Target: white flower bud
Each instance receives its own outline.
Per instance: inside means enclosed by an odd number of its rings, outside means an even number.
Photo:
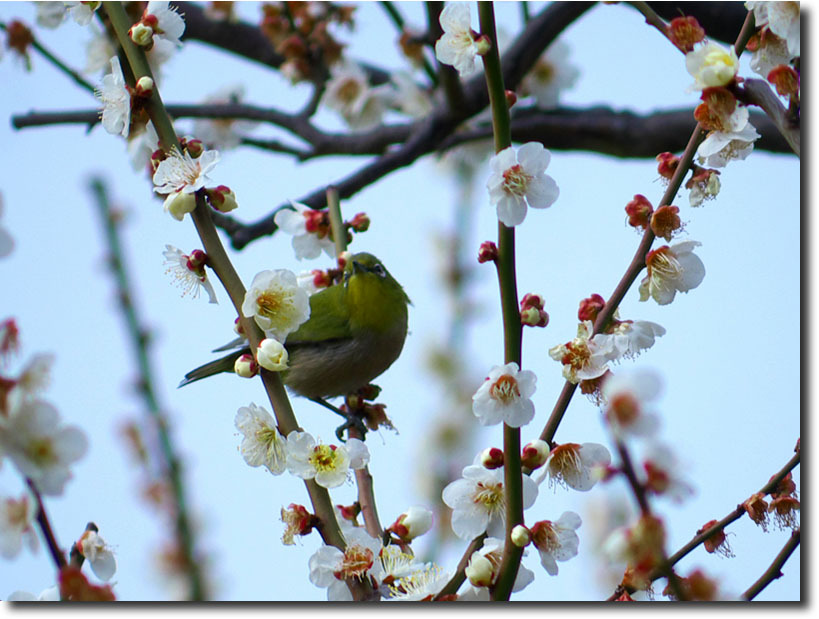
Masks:
[[[483,467],[490,470],[502,467],[504,463],[504,455],[502,450],[495,447],[483,449],[480,455],[480,461]]]
[[[134,25],[130,30],[130,38],[135,44],[145,48],[152,43],[152,39],[154,32],[152,28],[141,22]]]
[[[526,444],[523,448],[521,459],[522,465],[532,470],[539,468],[547,461],[551,451],[549,444],[539,439]]]
[[[431,529],[433,521],[433,515],[430,510],[422,506],[412,506],[403,514],[397,519],[396,524],[402,527],[400,535],[403,540],[410,541],[427,532]]]
[[[251,354],[244,354],[236,359],[234,366],[234,372],[241,377],[248,378],[254,377],[258,372],[258,366]]]
[[[516,525],[513,529],[510,537],[512,542],[515,546],[523,548],[531,542],[531,534],[528,528],[522,525]]]
[[[184,215],[193,211],[196,207],[196,201],[194,193],[185,193],[181,191],[169,193],[163,205],[165,211],[169,213],[178,221],[182,221]]]
[[[487,587],[492,585],[494,575],[492,563],[489,559],[476,551],[471,557],[465,570],[465,574],[471,584],[476,587]]]
[[[287,369],[288,365],[288,354],[285,348],[279,341],[272,338],[266,338],[260,342],[257,351],[257,363],[262,367],[270,371],[277,372]]]

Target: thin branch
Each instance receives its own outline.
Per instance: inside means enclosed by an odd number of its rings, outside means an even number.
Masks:
[[[742,598],[748,601],[752,600],[774,580],[783,576],[781,569],[799,545],[801,536],[800,529],[794,530],[788,540],[770,566],[752,586],[742,594]]]
[[[26,477],[25,481],[37,504],[37,509],[36,518],[53,560],[58,570],[64,568],[67,564],[65,556],[57,541],[43,503],[42,498],[35,484],[30,478]]]
[[[465,570],[473,554],[478,551],[482,547],[487,535],[484,533],[477,537],[469,544],[457,566],[453,576],[438,594],[434,595],[434,600],[438,600],[445,596],[455,594],[466,579],[465,574]]]

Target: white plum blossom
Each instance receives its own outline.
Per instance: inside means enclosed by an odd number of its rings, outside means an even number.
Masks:
[[[272,372],[278,372],[288,369],[289,355],[283,344],[274,338],[265,338],[259,343],[256,354],[256,360],[258,365]]]
[[[580,491],[588,491],[602,478],[611,462],[611,456],[607,448],[601,444],[591,443],[578,444],[574,443],[564,443],[552,449],[541,476],[535,481],[540,484],[548,474],[550,485],[560,485]]]
[[[476,41],[475,34],[471,28],[471,12],[468,2],[450,2],[444,8],[439,17],[439,21],[444,34],[435,44],[435,56],[440,63],[453,66],[461,76],[471,75],[477,68],[476,62],[479,49]]]
[[[561,91],[573,88],[579,76],[579,69],[569,62],[570,47],[560,39],[551,44],[536,62],[534,66],[524,78],[521,84],[521,90],[524,96],[533,95],[539,109],[552,109],[558,107]]]
[[[0,258],[3,258],[9,255],[12,251],[14,247],[14,240],[11,235],[4,227],[0,226]],[[2,218],[4,207],[4,202],[2,194],[0,192],[0,218]]]
[[[443,589],[453,575],[452,571],[448,571],[436,564],[428,564],[419,567],[407,574],[398,578],[388,586],[389,598],[396,601],[427,601]],[[382,552],[382,558],[385,551],[395,546],[388,546]]]
[[[731,160],[744,160],[753,151],[753,142],[760,137],[751,122],[746,122],[740,130],[726,131],[711,131],[697,149],[697,157],[708,166],[718,168],[725,167]]]
[[[322,99],[322,103],[339,114],[351,129],[358,130],[371,129],[380,123],[386,108],[386,104],[390,96],[391,87],[371,87],[367,74],[361,66],[353,62],[348,61],[334,65]]]
[[[294,331],[310,317],[309,294],[299,286],[294,272],[284,269],[260,271],[254,278],[245,296],[241,310],[243,315],[248,318],[252,317],[268,338],[273,337],[283,343],[288,334]]]
[[[549,351],[549,355],[555,360],[564,364],[562,373],[565,379],[575,384],[581,381],[601,377],[608,369],[608,363],[616,352],[615,345],[615,340],[612,335],[600,333],[592,336],[593,328],[592,322],[587,320],[578,324],[577,337],[570,342],[552,347]]]
[[[477,464],[473,464],[464,468],[462,473],[463,477],[448,484],[442,492],[443,501],[452,509],[451,525],[456,535],[461,539],[470,540],[485,532],[492,536],[504,535],[503,531],[505,516],[504,481],[504,467],[489,470]],[[526,509],[532,506],[537,496],[537,485],[529,476],[523,475],[522,482],[523,508]]]
[[[397,544],[391,544],[382,548],[379,554],[379,560],[381,564],[382,574],[382,584],[389,585],[398,579],[409,575],[425,567],[412,553],[406,552]],[[389,593],[388,587],[382,587],[382,592]]]
[[[692,250],[702,244],[696,241],[683,241],[670,246],[665,245],[650,252],[646,258],[647,274],[639,286],[640,301],[645,301],[651,296],[659,305],[665,305],[672,302],[677,292],[686,292],[699,286],[705,276],[705,268],[700,258]]]
[[[103,104],[101,115],[103,128],[110,134],[121,134],[124,138],[128,136],[130,126],[131,96],[126,86],[119,59],[116,55],[110,58],[111,72],[103,77],[102,87],[95,90],[95,95]]]
[[[484,540],[482,547],[471,555],[465,573],[467,580],[459,592],[458,601],[489,601],[490,597],[488,586],[494,585],[499,575],[498,569],[500,565],[504,547],[504,543],[502,539],[495,537],[489,537]],[[535,574],[521,563],[512,589],[512,593],[520,591],[534,581]]]
[[[270,413],[263,407],[251,402],[249,406],[239,408],[235,420],[235,426],[244,436],[240,448],[240,452],[246,463],[252,467],[258,467],[264,465],[271,474],[280,476],[286,469],[286,444],[285,439],[278,430],[276,422]]]
[[[581,525],[581,519],[575,512],[565,511],[557,521],[538,521],[531,528],[532,542],[539,552],[541,563],[548,573],[553,576],[558,574],[557,561],[566,561],[578,554],[579,539],[576,531]]]
[[[625,320],[617,323],[612,332],[614,355],[610,357],[612,361],[616,358],[634,358],[642,351],[653,346],[656,338],[665,335],[666,329],[659,324],[649,321],[635,320]]]
[[[5,451],[22,475],[31,479],[41,493],[49,495],[61,495],[65,484],[72,476],[69,466],[83,456],[88,448],[88,441],[84,433],[76,426],[66,426],[60,423],[58,412],[50,403],[34,398],[26,398],[14,403],[7,418],[0,418],[0,451]]]
[[[317,443],[311,434],[304,432],[293,431],[288,434],[286,446],[288,471],[303,479],[315,479],[316,483],[328,489],[342,485],[348,479],[350,470],[364,468],[369,461],[370,455],[366,445],[358,439],[352,438],[340,446]]]
[[[517,363],[512,362],[502,366],[496,366],[491,369],[488,377],[473,396],[472,412],[478,419],[481,425],[493,425],[503,422],[509,426],[518,428],[530,422],[534,416],[535,410],[531,398],[536,388],[536,375],[528,370],[519,370]]]
[[[516,152],[513,145],[499,152],[490,159],[490,175],[487,185],[491,205],[496,206],[498,218],[504,225],[511,227],[523,222],[527,213],[527,206],[540,209],[550,207],[559,197],[559,189],[553,178],[545,173],[550,161],[551,153],[538,142],[530,142],[520,146]]]
[[[332,546],[322,545],[309,559],[309,580],[318,587],[327,589],[327,601],[352,601],[352,596],[346,583],[345,579],[354,579],[363,580],[370,577],[375,578],[377,582],[381,580],[381,563],[378,559],[382,548],[381,541],[372,537],[362,528],[355,528],[343,532],[347,545],[344,552]]]
[[[326,213],[314,210],[302,203],[291,201],[292,210],[284,208],[276,213],[274,217],[275,224],[284,232],[292,236],[292,244],[297,260],[318,258],[323,250],[331,258],[334,254],[334,243],[329,234],[329,226],[323,224],[322,220]]]
[[[145,16],[153,15],[156,19],[157,25],[151,27],[154,31],[154,43],[156,43],[157,37],[168,41],[176,46],[182,46],[180,39],[185,30],[185,23],[183,19],[174,9],[169,7],[169,1],[152,1],[148,2],[145,12]]]
[[[210,147],[221,151],[237,147],[241,143],[241,138],[256,126],[256,122],[230,119],[194,119],[193,130],[195,135]],[[245,91],[243,84],[233,84],[220,89],[205,98],[202,103],[206,105],[225,104],[237,104],[242,102]]]
[[[688,90],[701,90],[712,87],[725,86],[733,80],[739,70],[739,62],[733,46],[725,47],[713,42],[706,41],[700,44],[692,51],[686,54],[685,62],[687,71],[695,78],[695,82],[690,86]]]
[[[143,172],[150,164],[150,160],[153,152],[159,148],[159,139],[152,122],[148,121],[143,128],[136,129],[130,133],[127,147],[129,160],[133,169],[138,172]]]
[[[652,408],[652,404],[662,392],[662,383],[656,372],[640,369],[628,372],[619,372],[608,377],[603,384],[601,391],[606,404],[605,409],[606,418],[616,436],[630,435],[645,436],[653,434],[659,426],[659,417]]]
[[[209,303],[218,303],[214,289],[207,277],[203,262],[199,262],[204,254],[201,250],[197,250],[190,255],[185,254],[179,249],[167,243],[163,255],[165,259],[164,264],[168,267],[165,272],[172,274],[177,284],[183,290],[182,297],[190,293],[192,298],[198,298],[201,288],[205,290],[209,298]]]
[[[110,580],[116,572],[117,564],[116,559],[111,548],[97,532],[92,530],[88,530],[83,533],[78,543],[80,551],[85,558],[89,561],[92,570],[97,577],[104,581]]]
[[[747,9],[754,11],[755,23],[756,27],[767,25],[771,32],[787,42],[787,47],[791,58],[800,56],[800,3],[791,1],[779,1],[775,2],[761,1],[746,1],[745,5]]]
[[[31,496],[26,493],[18,499],[0,496],[0,557],[7,559],[13,559],[19,554],[25,544],[32,552],[37,552],[39,545],[37,533],[33,525],[36,517],[37,509],[36,503]]]
[[[194,159],[187,151],[180,153],[178,149],[173,148],[166,158],[160,162],[153,176],[154,191],[161,194],[170,194],[178,192],[189,194],[201,189],[210,180],[207,175],[220,160],[220,152],[213,150],[206,150],[198,157]]]
[[[65,19],[66,15],[66,2],[38,2],[35,4],[36,10],[36,23],[40,26],[45,28],[54,29],[61,25]]]
[[[682,471],[686,468],[681,465],[671,448],[665,445],[653,442],[649,447],[648,451],[644,458],[643,467],[647,478],[645,484],[647,489],[655,494],[668,497],[673,501],[679,503],[692,495],[694,491],[692,487],[684,478]]]
[[[751,70],[766,79],[771,70],[780,65],[787,65],[792,57],[788,49],[787,41],[769,33],[761,38],[758,48],[751,53],[750,66]]]
[[[84,69],[84,73],[97,73],[104,70],[108,64],[111,57],[116,55],[117,47],[102,29],[97,28],[93,28],[93,37],[87,41],[85,49],[86,53],[86,63]],[[55,4],[50,2],[38,4]]]
[[[396,71],[391,76],[391,80],[394,87],[391,99],[391,104],[405,114],[413,118],[423,118],[433,111],[434,107],[433,101],[427,91],[418,86],[416,82],[409,73],[402,71]]]

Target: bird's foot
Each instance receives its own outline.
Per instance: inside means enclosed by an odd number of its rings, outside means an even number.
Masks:
[[[346,407],[338,408],[321,398],[309,398],[314,402],[330,410],[345,419],[344,423],[336,429],[335,433],[340,441],[345,442],[343,435],[346,430],[353,430],[362,441],[365,437],[367,429],[361,416],[357,411],[349,411]]]

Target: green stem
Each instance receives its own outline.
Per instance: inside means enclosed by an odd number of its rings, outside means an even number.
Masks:
[[[511,531],[517,525],[523,523],[523,512],[520,429],[504,425],[504,489],[506,505],[506,541],[498,578],[492,591],[492,598],[496,600],[508,600],[517,574],[523,549],[511,543]],[[504,353],[505,363],[515,362],[520,368],[522,353],[522,332],[517,292],[515,266],[515,230],[498,222],[498,256],[497,265],[504,329]],[[481,33],[492,41],[491,50],[482,55],[493,121],[494,142],[496,153],[511,146],[511,124],[497,43],[493,2],[479,2],[478,8]]]

